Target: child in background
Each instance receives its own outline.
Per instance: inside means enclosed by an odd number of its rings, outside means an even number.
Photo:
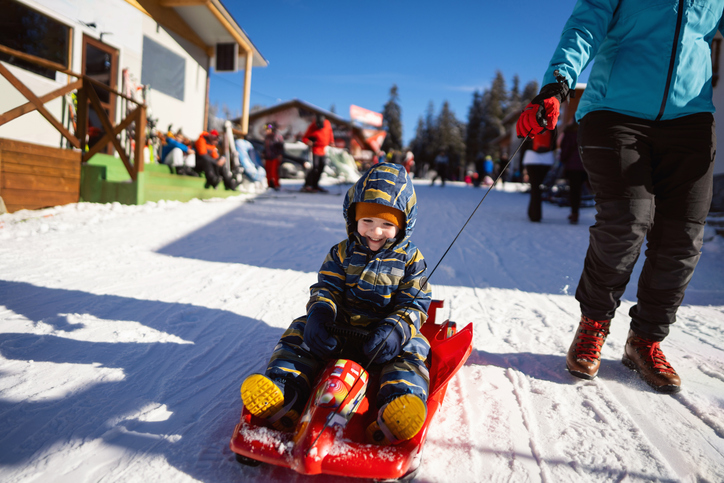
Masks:
[[[410,178],[403,166],[386,162],[372,166],[347,193],[342,207],[349,237],[330,249],[318,274],[318,282],[311,286],[306,315],[295,320],[283,335],[275,348],[264,374],[252,374],[242,383],[241,392],[244,405],[254,415],[266,419],[279,429],[293,429],[310,395],[316,377],[330,359],[350,359],[380,371],[380,388],[377,395],[378,417],[367,430],[369,441],[381,444],[393,444],[410,439],[418,433],[426,419],[429,376],[426,363],[430,350],[429,344],[419,329],[426,319],[431,295],[424,276],[426,264],[421,253],[409,240],[415,226],[417,210],[415,191]],[[368,329],[372,336],[363,344],[330,334],[326,325]]]

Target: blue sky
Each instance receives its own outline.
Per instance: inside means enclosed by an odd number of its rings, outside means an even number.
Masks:
[[[501,70],[510,88],[514,74],[520,76],[521,88],[532,79],[540,82],[575,0],[534,1],[530,0],[500,1],[415,1],[409,0],[365,1],[271,0],[254,2],[223,0],[224,4],[270,64],[265,68],[253,68],[252,75],[251,105],[270,106],[296,97],[328,110],[333,104],[338,115],[348,119],[350,103],[380,112],[389,98],[390,86],[398,85],[405,143],[414,137],[418,118],[424,115],[431,100],[437,115],[444,100],[449,102],[458,119],[466,121],[474,89],[482,90],[490,86],[497,70]],[[228,106],[235,113],[241,112],[243,73],[211,75],[210,102]]]

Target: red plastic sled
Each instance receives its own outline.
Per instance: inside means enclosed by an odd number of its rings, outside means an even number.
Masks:
[[[324,474],[385,480],[412,480],[420,466],[422,450],[430,423],[443,402],[448,382],[466,361],[472,350],[472,324],[457,332],[455,322],[435,323],[436,310],[444,305],[442,301],[433,301],[428,312],[428,318],[421,330],[431,344],[430,383],[427,418],[421,431],[413,438],[398,445],[382,446],[366,443],[365,429],[376,419],[378,411],[375,401],[377,390],[377,377],[370,375],[369,381],[358,381],[352,392],[362,389],[363,382],[368,384],[366,392],[360,394],[360,400],[346,424],[331,424],[319,435],[327,420],[334,411],[334,401],[325,403],[317,395],[335,384],[328,381],[337,361],[331,361],[321,375],[294,432],[288,433],[278,431],[268,426],[265,421],[254,417],[243,407],[239,424],[235,428],[230,445],[239,462],[249,465],[264,463],[287,467],[301,474]],[[345,407],[357,398],[349,397]]]

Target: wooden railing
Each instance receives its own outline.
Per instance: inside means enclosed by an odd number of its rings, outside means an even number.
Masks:
[[[4,65],[0,62],[0,74],[27,99],[27,103],[0,114],[0,126],[30,112],[37,111],[74,147],[82,151],[82,162],[86,162],[94,155],[101,151],[108,143],[112,143],[132,179],[136,180],[139,172],[143,171],[144,163],[143,151],[146,141],[146,106],[132,98],[114,90],[104,84],[84,75],[74,73],[64,66],[0,45],[0,51],[9,55],[76,78],[76,80],[47,94],[38,97]],[[76,126],[74,134],[60,122],[45,107],[46,103],[74,91],[77,97]],[[116,126],[102,106],[96,90],[99,88],[136,105]],[[89,106],[93,108],[100,120],[105,134],[91,147],[87,147]],[[132,157],[123,145],[119,135],[135,122]]]

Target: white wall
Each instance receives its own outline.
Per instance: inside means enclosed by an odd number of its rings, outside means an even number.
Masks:
[[[154,19],[144,16],[142,24],[142,31],[141,42],[144,35],[185,59],[185,75],[184,102],[151,88],[148,104],[151,111],[151,116],[158,119],[158,129],[165,131],[169,124],[173,124],[173,129],[183,128],[184,133],[188,138],[196,139],[204,129],[203,123],[206,98],[206,81],[208,74],[208,57],[202,49],[181,37],[158,26]],[[137,78],[141,79],[141,71],[139,67]]]

